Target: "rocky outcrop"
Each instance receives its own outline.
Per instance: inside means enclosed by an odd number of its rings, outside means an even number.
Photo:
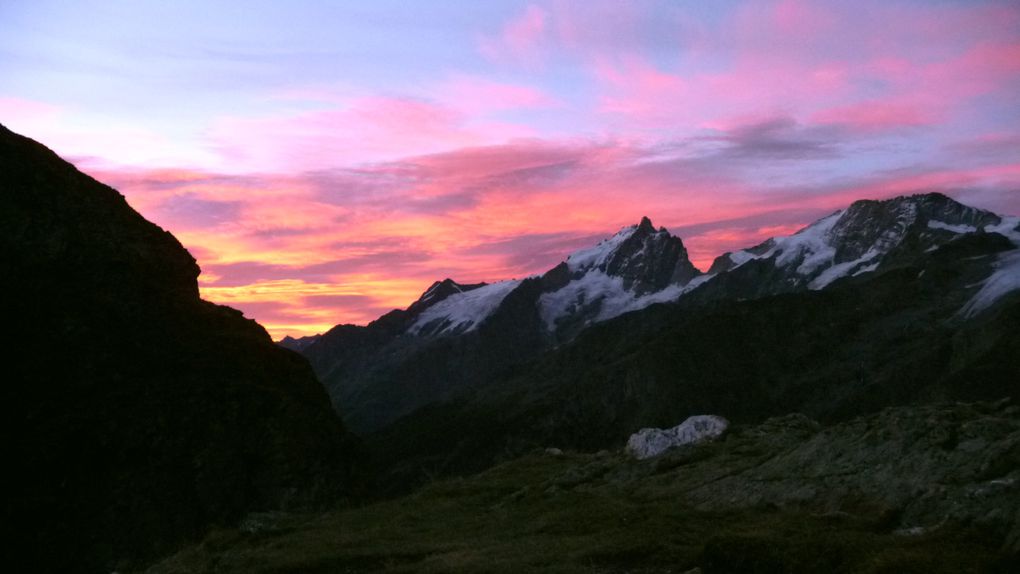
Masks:
[[[768,505],[827,513],[843,513],[887,516],[888,528],[904,535],[918,534],[950,525],[975,526],[1000,536],[1009,552],[1020,553],[1020,408],[1009,401],[891,408],[824,429],[803,415],[790,415],[769,420],[758,426],[735,430],[723,440],[700,448],[699,454],[683,450],[658,461],[659,469],[674,467],[672,478],[684,501],[704,510],[730,510]]]
[[[657,456],[672,448],[687,445],[692,445],[716,438],[723,434],[729,426],[729,422],[725,418],[713,415],[696,415],[688,418],[675,427],[667,429],[644,428],[630,436],[627,443],[626,450],[630,455],[638,459],[644,459]]]
[[[3,516],[10,565],[25,564],[30,571],[109,571],[134,565],[197,537],[214,524],[230,524],[248,511],[313,502],[349,491],[351,444],[305,359],[273,344],[266,331],[237,311],[199,299],[196,261],[173,236],[139,216],[118,192],[86,176],[41,145],[0,127],[0,253],[5,267],[0,287],[6,324],[17,331],[17,343],[5,354],[2,398],[13,433],[5,433],[5,451],[16,468]]]

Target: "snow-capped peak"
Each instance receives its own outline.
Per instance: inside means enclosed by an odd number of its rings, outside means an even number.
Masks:
[[[987,211],[968,207],[940,194],[925,194],[879,201],[864,200],[822,218],[789,236],[772,238],[756,246],[719,257],[706,275],[691,265],[682,241],[663,228],[656,229],[647,217],[636,225],[628,226],[594,246],[574,252],[565,261],[538,279],[521,296],[521,302],[536,296],[537,311],[546,328],[558,339],[569,339],[588,325],[660,302],[669,302],[705,285],[704,297],[756,297],[804,289],[823,289],[838,279],[875,271],[882,266],[898,266],[970,232],[1000,232],[1020,247],[1020,218],[1003,218]],[[432,285],[411,308],[413,320],[406,332],[412,335],[460,334],[476,330],[522,282],[508,281],[493,284],[461,285],[448,279]],[[982,310],[1006,293],[1020,288],[1020,249],[999,256],[994,270],[964,312],[971,314]]]
[[[460,334],[475,330],[488,316],[492,314],[507,295],[521,283],[517,280],[510,280],[475,287],[470,290],[461,290],[448,296],[423,311],[408,329],[408,334],[419,335]],[[422,299],[429,295],[428,290]]]
[[[612,237],[602,240],[593,247],[579,250],[569,255],[566,260],[567,265],[572,273],[583,271],[593,268],[605,268],[609,261],[619,248],[638,231],[642,224],[651,225],[650,220],[645,216],[640,224],[624,227]]]
[[[710,271],[716,273],[734,269],[754,260],[773,260],[775,267],[783,269],[789,274],[788,280],[795,284],[806,284],[809,289],[821,289],[840,278],[875,270],[884,257],[901,245],[908,234],[914,233],[920,242],[933,248],[952,239],[956,235],[999,223],[1001,219],[993,213],[965,206],[941,194],[931,194],[904,196],[882,201],[863,200],[821,219],[790,236],[774,238],[756,247],[727,254],[717,260]]]
[[[555,331],[569,324],[575,329],[592,322],[602,321],[651,304],[675,299],[700,273],[690,262],[681,239],[672,235],[664,228],[656,229],[648,218],[644,216],[639,224],[626,227],[616,234],[593,247],[573,253],[566,261],[566,278],[541,296],[539,302],[540,314],[549,330]]]

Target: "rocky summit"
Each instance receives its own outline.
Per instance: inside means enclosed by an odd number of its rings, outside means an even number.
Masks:
[[[309,366],[299,355],[275,346],[264,329],[235,310],[199,299],[196,261],[172,235],[140,217],[118,192],[86,176],[41,145],[0,126],[0,250],[5,268],[2,284],[6,322],[18,333],[15,350],[6,356],[2,399],[10,429],[4,440],[12,465],[4,520],[9,570],[103,572],[135,566],[202,536],[211,526],[233,524],[249,511],[298,506],[351,492],[352,445]]]

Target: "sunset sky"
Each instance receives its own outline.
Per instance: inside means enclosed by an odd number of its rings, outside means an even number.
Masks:
[[[644,215],[683,238],[696,265],[705,270],[716,255],[794,230],[856,199],[938,190],[975,206],[1020,216],[1020,2],[880,1],[831,2],[581,1],[520,2],[472,1],[271,2],[3,0],[0,4],[0,123],[51,147],[87,173],[120,190],[140,213],[175,234],[200,262],[203,297],[238,308],[267,327],[273,336],[314,334],[344,322],[365,323],[393,308],[404,308],[435,280],[493,281],[538,273]]]

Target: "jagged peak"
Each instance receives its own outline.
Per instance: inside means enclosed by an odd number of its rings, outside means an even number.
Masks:
[[[485,286],[487,283],[465,284],[461,284],[450,278],[446,278],[439,281],[435,281],[407,310],[412,312],[421,311],[441,301],[454,294],[470,291]]]
[[[572,253],[566,258],[566,262],[571,271],[576,272],[586,269],[606,267],[614,256],[622,247],[636,239],[643,241],[652,236],[681,241],[678,237],[672,236],[664,226],[656,229],[648,216],[643,216],[639,223],[621,228],[616,234],[611,237],[602,240],[593,247],[581,249]]]

